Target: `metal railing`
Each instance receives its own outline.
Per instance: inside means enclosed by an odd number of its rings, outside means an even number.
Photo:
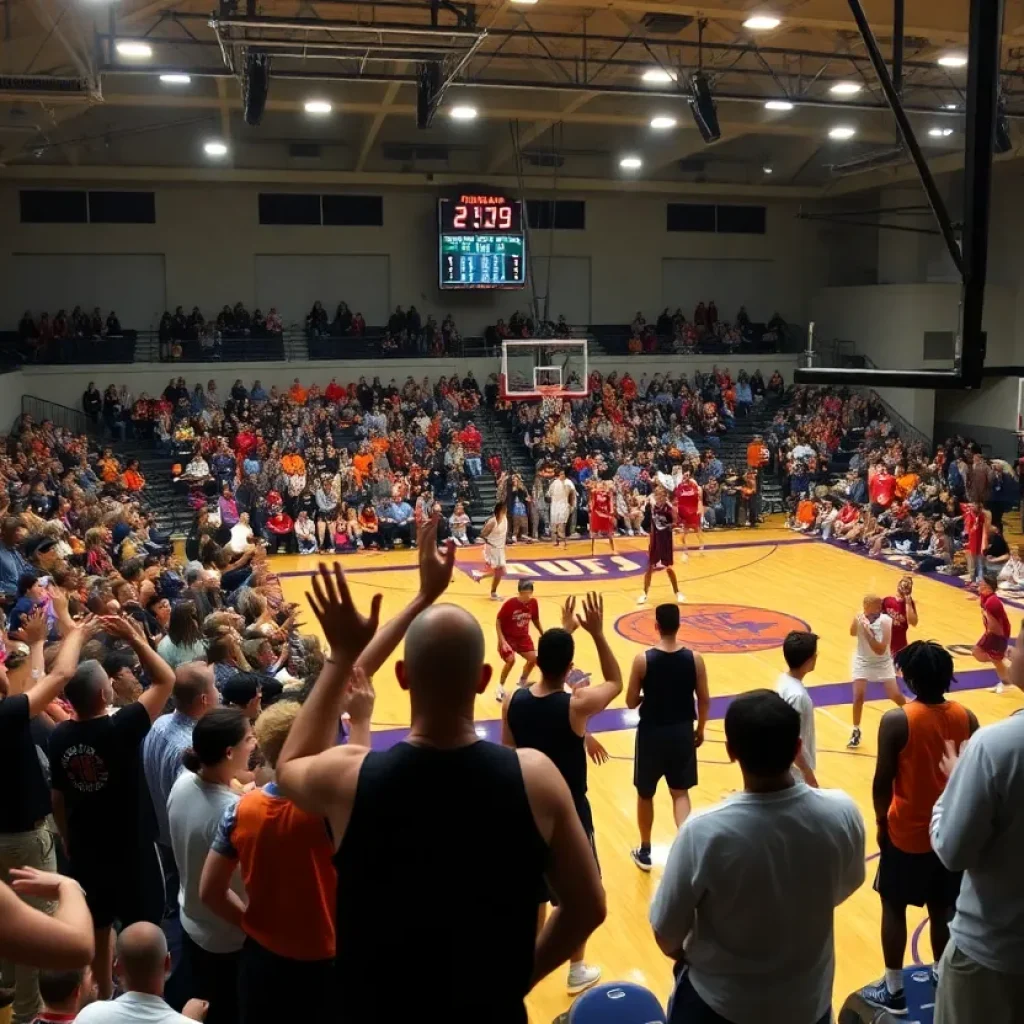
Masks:
[[[101,436],[102,430],[99,420],[93,421],[82,411],[32,395],[23,395],[21,401],[22,415],[29,415],[37,423],[47,420],[53,422],[55,426],[68,429],[77,434],[85,434],[97,438]]]

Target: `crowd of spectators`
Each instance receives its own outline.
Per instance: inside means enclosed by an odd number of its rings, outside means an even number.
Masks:
[[[63,349],[76,341],[98,341],[104,338],[118,338],[123,336],[123,329],[117,314],[112,310],[104,317],[99,307],[94,307],[91,314],[80,306],[75,306],[69,315],[63,307],[52,317],[44,310],[36,317],[31,310],[26,310],[18,323],[17,331],[19,344],[28,359],[59,355]]]
[[[287,390],[265,389],[257,379],[249,389],[239,379],[223,397],[212,380],[189,390],[183,378],[172,379],[161,395],[146,401],[144,424],[159,447],[177,458],[171,472],[177,489],[186,494],[197,515],[191,542],[211,535],[239,555],[255,542],[275,551],[306,553],[415,544],[415,525],[443,506],[447,515],[441,536],[457,525],[466,535],[465,508],[474,496],[473,479],[494,466],[495,454],[483,452],[483,436],[472,418],[481,401],[480,388],[470,371],[464,378],[397,382],[362,378],[343,387],[335,378],[324,387],[302,385],[298,378]]]
[[[462,353],[462,338],[451,314],[447,314],[440,323],[430,313],[424,318],[414,304],[405,309],[398,305],[379,334],[375,333],[373,339],[378,354],[390,356],[450,356]],[[361,312],[353,313],[344,301],[339,302],[333,320],[318,299],[305,318],[307,337],[311,340],[334,338],[361,338],[366,334],[367,325]]]
[[[706,304],[702,301],[696,306],[692,319],[688,321],[680,307],[673,314],[667,306],[651,324],[639,310],[630,325],[629,354],[677,353],[690,354],[705,351],[741,352],[745,349],[774,349],[787,326],[783,318],[776,312],[766,324],[754,324],[744,306],[740,307],[733,321],[721,320],[715,301],[711,300]]]
[[[224,339],[263,339],[280,338],[283,331],[282,319],[275,306],[265,314],[257,307],[251,314],[241,301],[232,306],[225,305],[215,318],[207,319],[196,305],[187,316],[182,306],[177,306],[173,314],[168,311],[163,312],[158,329],[159,357],[162,362],[183,359],[186,343],[199,342],[202,357],[219,359]]]
[[[528,311],[525,315],[516,309],[506,322],[503,318],[499,318],[496,323],[487,327],[484,336],[485,346],[492,351],[499,349],[502,341],[557,338],[571,338],[574,334],[573,328],[563,313],[554,321],[542,318],[536,319]]]

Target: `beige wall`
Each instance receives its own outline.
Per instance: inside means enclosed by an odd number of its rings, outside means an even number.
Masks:
[[[166,267],[166,295],[168,306],[198,304],[207,315],[227,302],[255,303],[255,254],[388,254],[391,303],[415,304],[423,313],[454,313],[464,333],[478,333],[498,317],[529,306],[528,292],[441,293],[437,287],[436,194],[403,190],[384,191],[384,227],[374,228],[272,227],[258,225],[257,187],[172,185],[156,189],[156,225],[21,225],[15,185],[0,187],[0,323],[13,325],[22,310],[17,296],[2,288],[18,253],[45,252],[163,254]],[[591,262],[591,323],[627,323],[638,309],[655,316],[662,306],[662,258],[771,259],[781,266],[778,310],[790,322],[804,323],[809,291],[824,280],[817,225],[796,219],[796,204],[769,204],[766,236],[670,234],[665,229],[667,197],[624,194],[586,195],[586,231],[531,232],[531,249],[536,256],[587,256]],[[88,296],[62,296],[59,282],[55,280],[53,306],[93,305]],[[356,307],[359,296],[339,294],[322,298],[330,307],[343,298]],[[678,303],[690,311],[705,296],[679,296]],[[750,311],[752,316],[770,317],[772,311]]]

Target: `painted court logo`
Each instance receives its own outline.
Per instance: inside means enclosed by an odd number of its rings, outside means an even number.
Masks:
[[[701,653],[749,653],[780,647],[788,633],[794,630],[809,630],[808,625],[796,617],[767,609],[731,604],[688,604],[681,607],[681,624],[678,639],[684,646]],[[653,607],[621,616],[616,622],[616,629],[625,639],[650,647],[659,641]]]
[[[511,579],[525,578],[554,581],[574,580],[579,582],[602,579],[619,579],[642,574],[646,567],[646,555],[605,555],[586,558],[517,559],[513,550],[507,549],[506,575]],[[470,549],[467,557],[459,556],[458,568],[467,573],[486,568],[479,549]]]

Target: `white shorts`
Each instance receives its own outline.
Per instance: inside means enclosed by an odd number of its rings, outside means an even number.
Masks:
[[[484,550],[484,560],[486,565],[491,568],[504,568],[506,564],[505,548],[497,548],[485,543]]]
[[[881,682],[896,679],[896,670],[893,662],[890,658],[883,662],[867,663],[854,658],[852,670],[854,679],[861,679],[871,682]]]

